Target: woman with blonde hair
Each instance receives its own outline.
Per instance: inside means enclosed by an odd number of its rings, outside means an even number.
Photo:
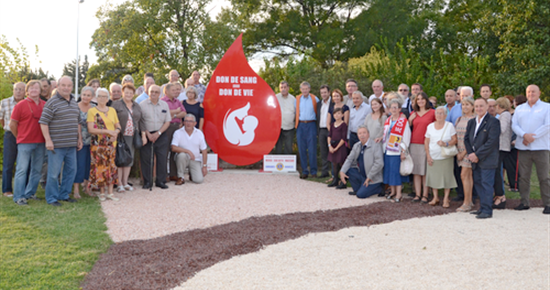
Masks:
[[[467,157],[467,153],[464,141],[464,137],[466,134],[467,125],[469,120],[475,118],[474,109],[474,98],[468,97],[461,100],[462,111],[462,116],[457,119],[455,127],[457,134],[457,141],[458,139],[457,147],[458,151],[457,158],[458,166],[461,167],[461,173],[460,175],[463,186],[464,196],[463,205],[456,210],[459,212],[469,212],[473,206],[472,198],[473,186],[473,176],[471,162]]]
[[[511,129],[512,121],[512,117],[509,111],[511,108],[511,104],[507,97],[501,97],[496,100],[496,112],[500,115],[498,119],[501,127],[501,132],[499,140],[499,164],[495,172],[495,181],[494,188],[495,194],[493,206],[494,209],[504,209],[506,204],[503,176],[503,163],[507,156],[511,150],[512,128]]]

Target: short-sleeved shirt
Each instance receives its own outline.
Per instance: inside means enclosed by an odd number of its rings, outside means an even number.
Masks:
[[[153,104],[151,100],[148,99],[139,104],[142,111],[142,117],[145,123],[146,131],[153,132],[158,131],[162,127],[165,122],[171,122],[172,120],[169,107],[167,103],[161,100],[158,100],[157,104]]]
[[[144,101],[148,99],[149,99],[149,97],[147,93],[144,92],[138,96],[135,100],[135,102],[139,104]]]
[[[333,112],[335,108],[333,107],[335,106],[331,106],[331,108],[330,106],[328,112],[331,116],[331,123],[334,123],[336,121],[333,115]],[[343,105],[341,108],[342,110],[342,114],[345,114],[345,112],[349,111],[349,107],[347,105]]]
[[[455,131],[454,125],[449,122],[445,122],[445,126],[439,130],[435,129],[435,123],[431,123],[426,130],[425,137],[430,139],[429,147],[429,151],[430,155],[433,160],[440,160],[447,159],[441,156],[441,147],[437,144],[440,140],[444,142],[450,142],[453,136],[457,134],[456,129]]]
[[[46,102],[40,99],[38,105],[30,97],[17,103],[12,112],[11,119],[18,122],[17,135],[17,144],[44,143],[45,141],[40,126],[38,122],[42,114],[43,109]]]
[[[285,97],[280,93],[275,95],[278,100],[281,111],[281,118],[282,116],[281,129],[284,130],[291,130],[295,128],[295,123],[296,109],[295,107],[296,99],[293,95],[289,94]]]
[[[107,113],[102,112],[96,107],[88,109],[87,120],[88,123],[94,123],[94,127],[98,129],[97,119],[99,115],[103,121],[105,125],[105,129],[110,130],[115,130],[115,124],[119,123],[118,116],[115,109],[109,106]],[[98,141],[105,137],[101,135],[98,135]],[[106,136],[109,137],[111,136]]]
[[[202,102],[204,101],[204,97],[207,87],[205,86],[206,85],[200,84],[193,85],[197,91],[197,101]]]
[[[200,119],[203,118],[204,118],[204,110],[201,106],[201,104],[200,102],[194,103],[196,104],[191,105],[187,103],[187,99],[183,101],[183,106],[184,106],[187,113],[187,114],[191,114],[195,116],[197,122],[195,126],[197,128],[199,128]]]
[[[11,115],[14,108],[17,103],[14,98],[13,95],[12,97],[2,100],[0,104],[0,119],[4,119],[4,130],[7,131],[11,131],[9,127],[9,124],[11,119]]]
[[[181,111],[186,112],[186,109],[180,101],[176,98],[175,98],[172,100],[171,101],[169,97],[165,97],[161,99],[167,103],[170,110],[175,110],[178,108],[182,109],[181,110]],[[182,120],[181,118],[172,118],[171,123],[176,123],[180,124]]]
[[[50,136],[55,148],[77,147],[78,142],[78,126],[81,120],[80,117],[80,111],[77,103],[73,95],[70,95],[69,101],[60,95],[56,94],[47,101],[43,109],[42,115],[39,122],[41,124],[48,125]]]
[[[205,140],[204,135],[201,131],[196,128],[193,128],[193,132],[190,136],[185,130],[185,127],[182,127],[174,132],[172,140],[171,145],[175,146],[191,151],[195,157],[195,161],[202,161],[200,151],[205,150],[207,148]]]
[[[414,119],[412,123],[413,129],[411,137],[411,144],[424,144],[425,137],[427,126],[435,121],[435,110],[430,109],[422,116],[418,115]]]

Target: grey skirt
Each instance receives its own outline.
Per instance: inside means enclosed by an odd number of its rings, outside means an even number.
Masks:
[[[410,144],[409,150],[414,164],[412,174],[415,175],[419,175],[423,176],[426,175],[426,168],[427,158],[424,146],[423,144]]]
[[[457,187],[456,179],[455,179],[453,171],[454,169],[454,158],[448,158],[441,160],[433,160],[433,166],[427,166],[426,181],[426,186],[437,189],[453,188]]]
[[[133,142],[133,136],[123,136],[124,140],[130,149],[132,158],[132,163],[126,167],[132,167],[134,162],[135,150]]]

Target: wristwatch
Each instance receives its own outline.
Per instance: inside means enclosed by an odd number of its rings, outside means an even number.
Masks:
[[[204,163],[203,167],[207,167],[206,163],[205,165]]]
[[[161,131],[157,131],[160,137],[162,134],[162,132]]]

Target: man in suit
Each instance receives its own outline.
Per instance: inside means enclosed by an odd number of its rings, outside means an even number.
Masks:
[[[328,157],[328,142],[327,144],[328,133],[330,128],[327,128],[327,117],[329,108],[334,106],[330,96],[330,88],[326,85],[321,85],[320,90],[321,102],[317,105],[316,110],[318,128],[318,141],[320,149],[321,165],[322,174],[321,174],[320,178],[329,177],[330,163],[327,159]]]
[[[383,173],[384,162],[383,157],[382,147],[369,140],[369,135],[368,128],[364,125],[359,125],[357,133],[360,141],[354,145],[343,166],[339,173],[341,181],[345,184],[348,177],[354,191],[348,194],[355,195],[359,198],[366,198],[370,196],[378,194],[382,191]]]
[[[474,183],[474,188],[480,200],[480,210],[472,212],[479,219],[492,218],[492,206],[493,188],[495,176],[495,170],[498,166],[499,154],[499,147],[500,125],[499,121],[488,113],[488,105],[487,100],[480,98],[475,101],[474,105],[476,114],[476,118],[470,120],[468,123],[464,141],[467,152],[467,157],[472,163]]]

